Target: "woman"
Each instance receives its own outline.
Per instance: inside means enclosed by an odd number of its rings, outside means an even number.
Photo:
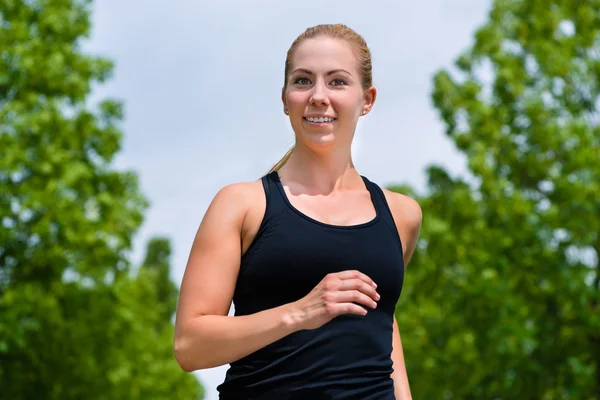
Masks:
[[[187,372],[231,363],[224,383],[218,387],[222,399],[411,399],[401,342],[394,311],[404,281],[404,269],[415,247],[421,223],[421,209],[415,201],[403,195],[384,190],[356,172],[352,163],[351,145],[358,119],[370,112],[376,99],[376,89],[372,86],[370,53],[363,38],[344,25],[320,25],[307,30],[293,43],[287,55],[282,101],[296,136],[296,144],[269,174],[254,182],[232,184],[221,189],[210,205],[196,235],[182,283],[177,313],[174,348],[177,361]],[[227,316],[232,299],[235,305],[235,317]]]

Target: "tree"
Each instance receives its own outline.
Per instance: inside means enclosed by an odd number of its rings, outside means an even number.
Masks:
[[[169,322],[174,313],[177,300],[177,288],[169,279],[169,259],[171,252],[169,241],[164,238],[154,238],[148,243],[146,257],[135,279],[124,279],[112,287],[112,294],[117,300],[115,313],[121,315],[115,328],[113,341],[119,344],[114,347],[111,357],[119,360],[109,374],[112,380],[111,390],[115,393],[105,398],[150,399],[195,399],[204,397],[194,376],[183,372],[173,359],[173,344],[174,327]]]
[[[407,366],[416,398],[482,399],[600,399],[600,255],[600,1],[520,0],[495,0],[487,23],[476,31],[474,45],[456,59],[456,70],[441,70],[434,77],[433,101],[445,124],[447,135],[467,158],[470,177],[452,177],[437,165],[428,168],[428,194],[418,197],[425,214],[419,247],[408,270],[407,287],[397,311],[406,347]]]
[[[122,136],[118,124],[123,115],[122,104],[113,100],[105,100],[92,109],[87,103],[93,84],[104,82],[111,75],[112,63],[108,60],[83,54],[80,47],[90,28],[90,0],[0,0],[0,385],[3,395],[11,399],[136,399],[197,398],[202,392],[195,378],[179,369],[172,355],[172,327],[170,319],[174,311],[175,288],[168,279],[170,250],[167,240],[158,239],[149,243],[147,259],[136,275],[129,260],[133,236],[142,222],[148,202],[140,192],[135,172],[115,170],[111,163],[120,146]]]

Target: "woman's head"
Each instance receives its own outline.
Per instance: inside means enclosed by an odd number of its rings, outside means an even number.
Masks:
[[[285,112],[290,117],[290,121],[296,135],[296,141],[319,151],[333,147],[345,146],[349,150],[358,118],[370,111],[376,96],[376,91],[372,84],[371,57],[370,52],[363,38],[345,25],[336,25],[320,25],[308,29],[295,40],[288,51],[285,66],[285,78],[282,96]],[[286,155],[272,170],[276,170],[283,166],[293,151],[293,147]]]
[[[352,45],[355,51],[355,55],[360,74],[362,87],[366,90],[372,86],[372,67],[371,54],[366,42],[363,37],[350,28],[342,24],[328,24],[324,25],[318,25],[307,29],[301,35],[297,37],[288,50],[285,63],[284,78],[284,89],[287,88],[287,84],[292,67],[292,61],[296,50],[300,44],[308,39],[314,39],[323,37],[340,40]]]

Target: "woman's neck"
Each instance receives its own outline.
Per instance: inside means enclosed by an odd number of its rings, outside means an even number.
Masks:
[[[293,181],[305,187],[309,187],[321,193],[329,193],[335,190],[350,190],[364,187],[362,179],[354,167],[349,149],[340,150],[336,152],[330,152],[326,154],[317,154],[301,147],[297,146],[287,163],[280,169],[279,174],[287,181]]]

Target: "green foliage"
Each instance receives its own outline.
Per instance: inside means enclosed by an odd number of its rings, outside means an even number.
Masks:
[[[453,179],[441,167],[429,167],[429,194],[419,199],[425,215],[419,247],[408,269],[407,286],[397,311],[405,347],[407,366],[415,399],[600,399],[600,275],[598,258],[600,245],[600,1],[495,0],[487,23],[476,32],[474,45],[457,59],[455,72],[441,71],[434,78],[433,100],[446,126],[446,134],[467,157],[471,178]]]
[[[128,259],[134,235],[142,221],[147,202],[139,190],[136,175],[129,171],[116,171],[110,163],[119,149],[122,135],[117,125],[123,116],[122,104],[113,100],[103,101],[93,109],[86,103],[93,84],[102,82],[110,76],[112,65],[108,60],[83,54],[79,42],[89,34],[90,1],[64,0],[0,0],[0,384],[2,396],[11,399],[142,399],[199,398],[202,392],[195,378],[179,369],[172,355],[173,327],[170,320],[174,312],[177,290],[169,278],[170,245],[166,239],[155,239],[148,244],[146,260],[136,274],[132,273]]]

